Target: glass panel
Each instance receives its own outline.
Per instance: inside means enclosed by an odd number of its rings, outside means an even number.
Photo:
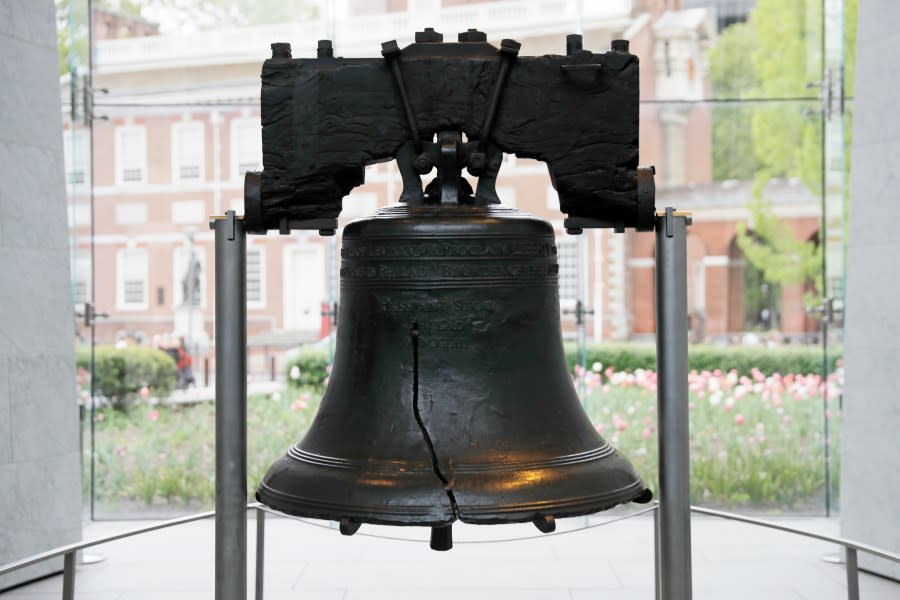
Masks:
[[[823,32],[820,0],[685,0],[681,3],[498,0],[494,2],[433,2],[421,13],[422,3],[324,3],[321,12],[284,3],[240,3],[240,12],[154,3],[124,3],[114,12],[95,2],[95,86],[92,137],[83,115],[83,77],[87,73],[86,2],[77,0],[60,30],[72,38],[72,76],[62,90],[67,109],[66,159],[72,239],[73,302],[93,302],[108,317],[78,330],[87,356],[92,330],[97,342],[95,450],[86,457],[94,466],[94,497],[100,516],[166,514],[212,505],[213,258],[213,239],[205,224],[208,216],[243,207],[243,173],[262,167],[258,76],[270,42],[332,37],[339,56],[376,56],[385,38],[410,42],[417,22],[433,23],[450,41],[457,31],[479,26],[495,44],[498,18],[529,55],[564,51],[563,31],[584,30],[586,48],[603,52],[614,38],[627,37],[641,61],[641,164],[656,165],[657,204],[695,211],[688,248],[690,332],[699,366],[692,380],[695,501],[711,505],[822,512],[825,483],[825,410],[829,410],[830,483],[836,491],[840,375],[821,372],[839,354],[843,227],[850,100],[822,113],[823,39],[831,99],[840,98],[842,56],[844,80],[852,83],[851,34],[837,51]],[[594,423],[653,481],[655,477],[655,404],[653,235],[591,230],[579,238],[564,235],[558,203],[544,164],[507,155],[497,182],[502,201],[550,220],[559,236],[561,323],[580,390]],[[339,296],[339,239],[298,233],[253,237],[248,246],[248,304],[251,488],[270,462],[298,439],[314,414],[332,354],[334,309]],[[365,183],[345,199],[341,225],[397,200],[401,183],[394,164],[368,166]],[[135,352],[123,373],[108,371],[112,352]],[[824,330],[817,311],[822,297],[833,298],[834,318]],[[797,355],[784,368],[769,356],[786,346]],[[90,407],[89,380],[80,372],[85,407]],[[294,48],[294,57],[313,56],[313,45]],[[91,194],[103,200],[91,211]]]

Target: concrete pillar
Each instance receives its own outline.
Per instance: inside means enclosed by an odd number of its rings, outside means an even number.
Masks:
[[[0,563],[6,563],[57,546],[81,539],[81,488],[78,408],[76,403],[74,355],[74,317],[70,299],[60,97],[54,2],[50,0],[0,2],[0,108]],[[62,568],[61,559],[34,566],[0,578],[0,589]]]
[[[900,553],[900,457],[897,440],[900,429],[900,404],[897,400],[897,368],[900,363],[900,314],[895,303],[900,295],[900,279],[896,275],[896,258],[900,250],[900,203],[896,199],[899,181],[896,157],[900,155],[900,119],[896,110],[897,80],[890,75],[900,70],[900,4],[894,0],[868,0],[859,4],[850,202],[845,335],[846,384],[841,451],[841,527],[842,535]],[[859,554],[859,566],[900,580],[900,565]]]

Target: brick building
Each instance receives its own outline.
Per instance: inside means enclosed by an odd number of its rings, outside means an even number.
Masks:
[[[91,278],[89,245],[91,224],[86,130],[77,128],[66,132],[75,302],[88,301],[93,286],[96,309],[110,315],[97,323],[97,343],[109,343],[127,336],[147,344],[156,335],[183,334],[202,347],[213,334],[213,237],[207,226],[208,216],[233,208],[242,213],[242,173],[262,167],[259,114],[259,72],[271,42],[292,41],[294,57],[314,56],[316,39],[333,36],[338,56],[376,55],[383,41],[396,38],[403,47],[416,31],[432,25],[450,40],[459,31],[478,26],[495,43],[507,36],[519,40],[526,54],[563,53],[566,35],[577,29],[579,4],[586,49],[606,49],[613,39],[626,38],[641,64],[641,107],[641,163],[657,165],[658,205],[697,210],[689,238],[692,327],[696,339],[730,339],[744,332],[743,261],[734,243],[735,223],[747,219],[748,184],[711,182],[711,112],[708,104],[693,102],[708,97],[707,50],[714,41],[715,25],[705,9],[678,9],[679,2],[647,0],[580,3],[570,0],[469,2],[430,0],[375,3],[352,0],[339,4],[344,12],[303,23],[97,41],[95,56],[95,87],[110,90],[97,98],[94,126],[93,197],[94,282]],[[574,333],[574,317],[569,313],[578,298],[595,311],[587,323],[587,336],[596,339],[633,339],[653,334],[653,235],[590,230],[580,237],[566,236],[545,165],[507,155],[497,183],[502,202],[549,219],[557,227],[561,265],[560,288],[565,333]],[[313,232],[295,232],[289,236],[252,237],[248,243],[248,326],[251,343],[293,344],[318,339],[323,329],[322,306],[337,300],[336,267],[340,239],[319,237]],[[402,184],[392,163],[368,166],[365,183],[346,198],[340,224],[396,201]],[[816,234],[818,209],[798,184],[782,183],[776,209],[803,237]],[[780,327],[791,335],[811,329],[795,299],[802,290],[784,289]],[[189,264],[200,265],[197,287],[183,283]],[[195,294],[192,306],[184,294]]]

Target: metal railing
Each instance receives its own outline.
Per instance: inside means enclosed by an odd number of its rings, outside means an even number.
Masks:
[[[64,557],[62,599],[74,600],[76,553],[87,548],[184,524],[215,517],[214,510],[173,519],[100,538],[65,545],[8,564],[0,566],[0,576],[47,560]],[[692,506],[691,511],[695,513],[763,527],[839,545],[846,551],[847,600],[860,600],[858,552],[862,552],[900,564],[900,554],[894,553],[852,540],[803,530],[764,520],[727,512]],[[266,513],[288,517],[259,503],[249,503],[247,508],[256,510],[255,600],[263,600],[264,593],[265,531]],[[648,508],[603,522],[549,535],[561,535],[612,524],[644,515],[652,512],[654,516],[654,543],[659,549],[658,528],[658,503]],[[549,537],[546,535],[507,539],[485,540],[469,543],[496,543]],[[423,543],[421,539],[393,537],[368,534],[369,536],[401,541]],[[290,518],[314,526],[304,519]]]

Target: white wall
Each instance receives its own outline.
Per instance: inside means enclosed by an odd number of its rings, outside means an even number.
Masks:
[[[0,147],[0,565],[81,538],[81,486],[78,411],[75,396],[73,309],[70,300],[61,118],[54,6],[52,0],[19,1],[0,0]],[[0,578],[1,589],[61,568],[61,560],[32,567]]]
[[[841,534],[894,552],[900,552],[900,404],[897,375],[900,364],[900,312],[895,304],[900,296],[900,279],[896,274],[896,262],[900,247],[900,135],[900,117],[896,102],[900,87],[894,74],[900,71],[900,3],[895,0],[865,0],[859,3],[856,81],[853,132],[850,219],[847,274],[847,308],[845,336],[846,383],[842,440],[841,507]],[[900,579],[900,565],[859,554],[860,566]]]

